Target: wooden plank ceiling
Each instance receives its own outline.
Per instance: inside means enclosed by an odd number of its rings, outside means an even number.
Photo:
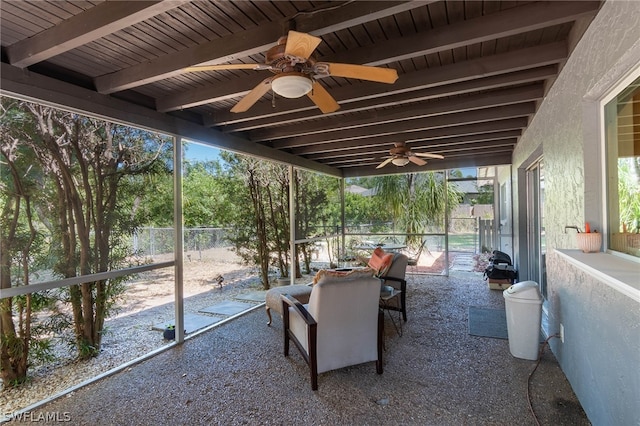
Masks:
[[[5,0],[1,1],[2,88],[5,95],[21,95],[8,89],[14,70],[26,81],[40,75],[93,92],[100,99],[107,97],[138,112],[141,106],[165,117],[209,129],[217,137],[209,142],[242,151],[247,146],[284,160],[294,158],[344,176],[361,176],[385,172],[510,164],[512,151],[570,52],[599,9],[601,2],[461,1],[177,1],[23,1]],[[229,110],[265,78],[273,75],[267,70],[235,70],[184,72],[185,67],[206,64],[265,63],[265,52],[291,29],[323,39],[313,53],[318,61],[367,65],[395,69],[400,77],[392,84],[329,76],[317,80],[340,105],[339,111],[323,114],[308,97],[288,99],[266,93],[247,112],[233,113]],[[402,169],[392,165],[375,170],[397,141],[406,142],[414,152],[429,152],[444,155],[421,167],[411,164]]]

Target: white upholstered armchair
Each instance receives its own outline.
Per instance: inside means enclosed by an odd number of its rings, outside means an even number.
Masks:
[[[379,308],[381,282],[378,278],[360,273],[346,277],[334,276],[324,276],[313,287],[308,305],[303,305],[294,298],[287,295],[282,295],[284,332],[284,355],[289,356],[289,342],[292,340],[310,367],[311,383],[313,391],[318,389],[318,374],[348,366],[372,361],[376,361],[376,372],[382,375],[383,318]]]

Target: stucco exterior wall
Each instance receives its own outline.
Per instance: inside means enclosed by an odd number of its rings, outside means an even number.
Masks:
[[[602,202],[601,142],[596,118],[598,97],[602,97],[610,86],[640,64],[640,1],[607,1],[576,46],[574,52],[550,90],[529,127],[517,145],[513,158],[514,200],[517,258],[526,258],[524,169],[542,153],[544,161],[545,179],[544,223],[546,234],[548,307],[550,334],[558,332],[561,321],[565,331],[565,344],[553,338],[552,348],[580,401],[593,424],[640,424],[640,304],[566,262],[554,249],[576,248],[575,232],[564,233],[565,224],[583,227],[586,220],[599,230],[603,229]]]
[[[554,272],[553,285],[549,292],[550,317],[556,323],[562,323],[564,327],[564,344],[555,338],[554,353],[593,425],[640,425],[640,328],[640,306],[638,302],[608,286],[591,275],[570,264],[555,252],[547,258],[547,269]]]

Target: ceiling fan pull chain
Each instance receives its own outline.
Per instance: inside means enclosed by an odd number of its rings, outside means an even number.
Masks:
[[[273,90],[271,91],[272,95],[272,108],[275,108],[276,106],[276,95],[274,91]]]

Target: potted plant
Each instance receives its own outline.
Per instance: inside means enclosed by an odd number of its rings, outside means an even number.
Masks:
[[[163,333],[163,338],[166,340],[175,340],[175,325],[167,325]]]

